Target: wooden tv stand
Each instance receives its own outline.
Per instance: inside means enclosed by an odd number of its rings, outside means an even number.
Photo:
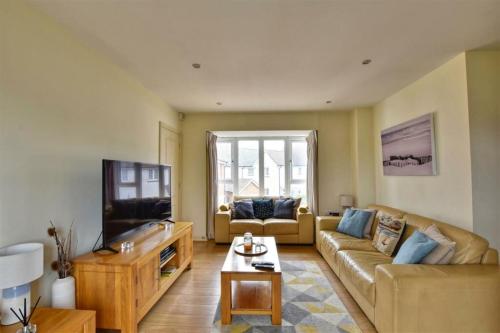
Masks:
[[[78,257],[73,260],[76,283],[76,309],[96,310],[96,328],[121,330],[122,333],[136,333],[139,322],[181,274],[185,269],[190,269],[193,252],[192,229],[192,222],[178,222],[165,228],[159,225],[151,228],[142,234],[134,237],[135,246],[130,251],[113,254],[89,253]],[[166,262],[160,263],[160,252],[170,245],[176,246],[176,253]],[[159,273],[164,266],[177,268],[170,276],[163,276]],[[120,244],[115,244],[112,248],[119,249]]]

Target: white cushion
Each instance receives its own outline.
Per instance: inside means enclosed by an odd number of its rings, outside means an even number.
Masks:
[[[363,232],[364,238],[371,239],[371,228],[376,215],[377,211],[373,209],[368,209],[354,208],[350,208],[353,210],[357,210],[370,212],[371,214],[370,218],[367,223]]]
[[[456,242],[454,242],[449,239],[440,232],[437,226],[433,224],[426,228],[423,232],[425,234],[439,243],[439,245],[420,262],[423,264],[449,264],[455,252]]]

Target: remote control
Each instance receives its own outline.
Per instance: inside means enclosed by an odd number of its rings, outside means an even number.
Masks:
[[[274,263],[273,262],[265,261],[253,261],[252,264],[252,266],[261,265],[270,265],[274,266]]]
[[[259,269],[270,270],[274,270],[274,264],[272,265],[267,265],[257,264],[253,266],[255,267],[253,268]]]

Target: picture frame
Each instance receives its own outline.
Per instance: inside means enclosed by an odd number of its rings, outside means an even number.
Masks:
[[[435,142],[434,113],[429,113],[383,130],[381,132],[383,174],[386,176],[433,176],[437,175],[437,170]]]

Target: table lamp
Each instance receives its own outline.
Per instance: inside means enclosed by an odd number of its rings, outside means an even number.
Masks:
[[[1,320],[1,325],[10,325],[19,321],[9,308],[23,309],[24,305],[24,299],[26,298],[28,315],[31,310],[31,282],[37,279],[43,275],[43,244],[39,243],[23,243],[0,248],[0,289],[2,289]]]
[[[353,196],[351,195],[347,195],[343,194],[341,195],[340,196],[340,206],[341,206],[343,211],[348,208],[354,207],[353,206]]]

